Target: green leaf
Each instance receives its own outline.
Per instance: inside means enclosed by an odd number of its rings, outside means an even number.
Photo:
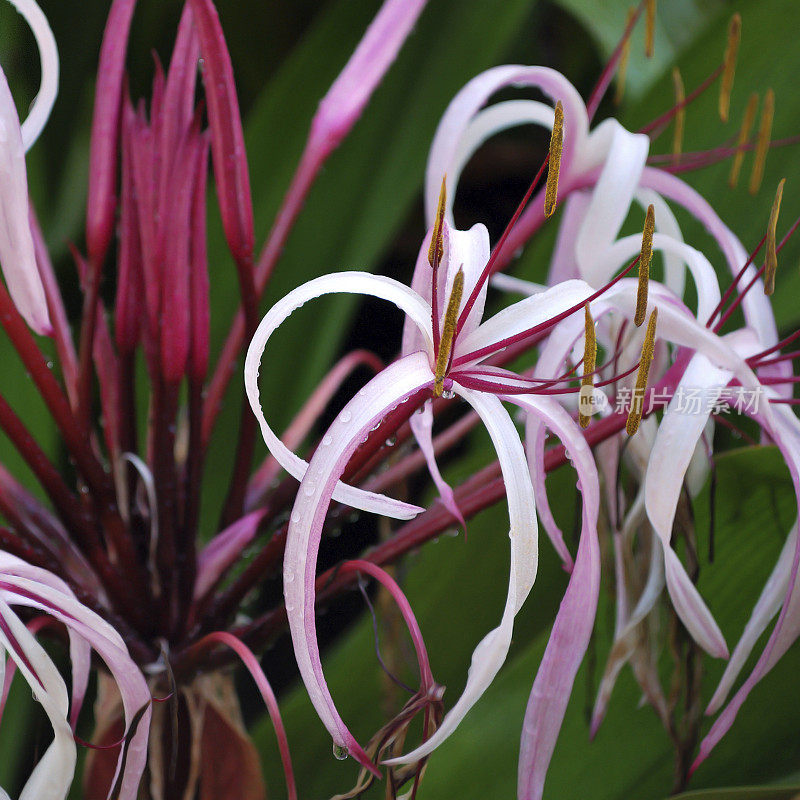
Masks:
[[[673,800],[794,800],[800,793],[800,786],[786,787],[739,787],[735,788],[703,790],[695,792],[688,792],[673,796]]]

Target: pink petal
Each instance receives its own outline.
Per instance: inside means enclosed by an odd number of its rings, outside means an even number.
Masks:
[[[35,257],[34,245],[29,222],[28,192],[23,143],[16,109],[4,73],[0,68],[0,164],[0,263],[11,296],[18,309],[33,330],[41,334],[49,334],[51,330],[46,300]]]
[[[423,334],[428,354],[432,353],[430,326],[430,306],[416,293],[404,285],[389,278],[354,271],[324,275],[293,290],[272,307],[260,324],[248,349],[244,367],[245,386],[251,407],[259,422],[264,440],[271,453],[284,469],[300,481],[309,466],[283,444],[267,422],[260,404],[258,381],[261,358],[271,335],[292,312],[310,300],[325,294],[338,293],[366,294],[393,302],[413,320]],[[333,492],[333,498],[352,507],[407,520],[420,512],[421,508],[340,483]]]
[[[458,700],[448,712],[433,735],[421,745],[403,756],[385,761],[389,765],[414,762],[429,754],[451,734],[489,686],[505,661],[511,642],[514,619],[528,595],[535,580],[538,563],[538,538],[535,503],[530,476],[525,456],[517,430],[499,399],[491,395],[468,390],[455,383],[453,389],[472,406],[485,424],[497,452],[506,486],[509,507],[511,552],[508,593],[500,624],[483,638],[474,650],[464,691]]]
[[[315,587],[317,556],[325,517],[340,475],[363,438],[392,409],[432,382],[431,372],[426,355],[419,353],[400,359],[380,373],[354,398],[348,403],[331,426],[313,456],[303,477],[290,518],[284,558],[284,593],[286,609],[299,669],[313,704],[337,746],[345,749],[364,766],[374,770],[370,761],[341,719],[335,707],[323,675],[316,636],[315,613]]]

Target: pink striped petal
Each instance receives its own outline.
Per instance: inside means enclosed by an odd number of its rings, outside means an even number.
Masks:
[[[599,480],[591,451],[580,430],[564,409],[553,399],[531,396],[506,398],[540,418],[562,441],[578,474],[583,510],[581,537],[574,568],[529,698],[523,725],[518,772],[518,797],[522,800],[537,800],[541,797],[545,776],[555,745],[577,671],[586,649],[592,632],[599,591],[600,559],[597,526],[600,493]]]
[[[333,738],[335,745],[346,750],[363,766],[374,771],[374,767],[337,712],[323,675],[316,635],[315,608],[315,587],[317,556],[325,517],[338,480],[353,453],[364,437],[393,409],[424,387],[432,384],[433,377],[425,354],[416,353],[399,360],[380,373],[355,397],[348,403],[328,430],[314,454],[302,479],[290,518],[284,558],[284,597],[297,663],[311,700],[325,726]]]
[[[428,755],[451,734],[489,686],[505,661],[511,643],[514,619],[528,595],[534,583],[538,565],[538,538],[535,503],[529,471],[518,432],[499,399],[491,395],[469,390],[454,383],[454,391],[466,400],[480,416],[488,431],[498,455],[507,492],[510,523],[510,568],[508,593],[500,624],[486,635],[474,650],[464,691],[458,700],[448,712],[433,735],[418,747],[403,756],[385,761],[388,765],[415,762]]]
[[[286,471],[298,480],[302,479],[307,469],[307,462],[297,456],[283,444],[267,422],[260,404],[258,382],[260,362],[270,336],[291,313],[307,302],[325,294],[338,293],[367,294],[393,302],[411,318],[423,334],[426,345],[426,359],[432,351],[430,328],[430,306],[416,293],[404,285],[392,279],[354,271],[324,275],[293,290],[272,307],[260,324],[248,349],[244,367],[245,386],[251,407],[259,422],[264,440],[271,453]],[[401,519],[413,518],[421,509],[417,506],[404,503],[340,483],[333,492],[333,498],[352,507]],[[429,365],[429,377],[433,376]]]
[[[23,142],[16,109],[4,73],[0,68],[0,263],[11,296],[18,309],[33,330],[41,334],[49,334],[51,329],[45,295],[36,262],[34,247],[29,221],[28,192]]]

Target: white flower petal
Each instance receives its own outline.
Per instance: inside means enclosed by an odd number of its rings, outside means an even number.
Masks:
[[[284,557],[284,598],[297,663],[310,698],[321,720],[338,746],[343,747],[363,765],[369,764],[369,760],[338,714],[323,676],[316,634],[315,611],[315,588],[317,557],[323,524],[339,476],[363,438],[395,407],[432,382],[427,356],[422,353],[415,353],[393,363],[371,380],[364,389],[348,403],[328,430],[313,456],[302,480],[290,518]]]
[[[432,352],[430,328],[430,306],[415,292],[397,281],[367,273],[353,271],[325,275],[306,283],[290,292],[271,308],[260,324],[249,346],[244,368],[245,386],[251,407],[259,422],[264,440],[271,453],[286,471],[298,480],[302,480],[308,466],[307,462],[296,455],[283,444],[267,422],[260,404],[258,381],[261,358],[270,336],[291,313],[308,301],[326,294],[342,293],[371,295],[394,303],[416,324],[424,337],[427,351]],[[400,519],[410,519],[420,511],[419,507],[340,483],[334,491],[333,498],[352,507]]]
[[[454,383],[454,391],[465,399],[477,412],[486,426],[498,454],[508,499],[510,524],[511,560],[508,594],[500,625],[484,637],[474,650],[464,692],[447,714],[433,735],[420,746],[403,756],[385,761],[388,765],[414,762],[429,754],[454,731],[460,722],[489,686],[505,660],[511,641],[514,618],[533,586],[538,564],[538,551],[535,503],[527,463],[517,430],[499,399],[494,396],[468,390]]]
[[[573,155],[579,151],[588,134],[588,120],[584,103],[577,91],[563,75],[549,68],[511,65],[492,68],[472,79],[452,100],[440,122],[429,153],[426,174],[425,207],[428,226],[433,224],[442,177],[447,175],[448,197],[451,201],[455,193],[456,179],[451,173],[453,167],[469,159],[470,153],[461,144],[473,119],[492,94],[508,86],[528,86],[538,88],[555,101],[561,100],[564,110],[564,141],[561,172],[567,173]],[[523,118],[522,123],[528,122],[528,118]]]
[[[0,264],[13,301],[32,329],[41,334],[50,333],[50,324],[44,291],[36,263],[34,247],[29,221],[28,192],[23,143],[16,110],[4,73],[0,68]]]

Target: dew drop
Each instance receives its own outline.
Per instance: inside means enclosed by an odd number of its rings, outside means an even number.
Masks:
[[[352,415],[349,410],[345,409],[341,413],[339,418],[341,422],[346,423],[350,422]]]
[[[391,436],[385,440],[385,445],[388,447],[392,447],[396,445],[397,441],[397,437],[395,436]]]
[[[334,757],[338,760],[345,760],[348,756],[348,752],[346,748],[339,745],[333,742],[333,747],[332,749]]]
[[[442,393],[442,397],[445,399],[451,399],[455,398],[456,395],[454,391],[450,390],[444,390]]]
[[[305,485],[303,492],[307,496],[311,496],[315,493],[316,489],[315,485],[313,483],[309,483]]]
[[[294,582],[295,578],[295,574],[292,572],[286,572],[284,575],[284,583],[290,583]]]
[[[322,439],[321,444],[324,446],[328,446],[332,443],[333,439],[331,435],[326,433]]]
[[[299,511],[293,511],[291,515],[290,520],[291,522],[296,523],[300,521],[301,517],[301,515]]]
[[[287,612],[290,613],[295,610],[294,609],[295,607],[293,603],[291,603],[287,602],[285,606]]]

